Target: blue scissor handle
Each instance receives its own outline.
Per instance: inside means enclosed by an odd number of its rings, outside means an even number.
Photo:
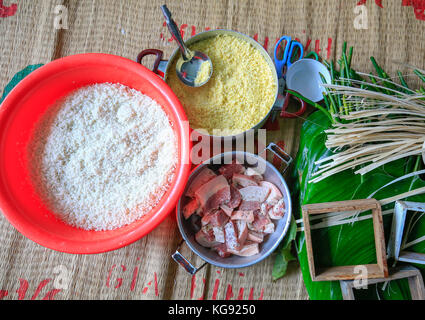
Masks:
[[[301,43],[292,40],[290,36],[284,36],[280,38],[275,47],[274,54],[274,58],[277,72],[278,78],[282,78],[283,76],[282,70],[286,64],[288,68],[292,65],[291,58],[295,47],[299,47],[300,51],[300,58],[302,58],[303,57],[304,49]],[[277,55],[278,51],[278,49],[282,41],[286,40],[286,44],[284,50],[283,59],[278,59]]]
[[[304,52],[303,45],[300,43],[296,41],[292,41],[290,47],[289,54],[288,52],[287,60],[286,65],[287,63],[287,68],[288,68],[292,65],[291,58],[293,54],[294,48],[298,47],[300,50],[300,59],[304,58],[303,57]]]
[[[278,78],[282,78],[283,76],[282,71],[286,63],[288,53],[291,41],[291,37],[287,36],[284,36],[280,38],[275,47],[274,54],[274,58],[277,72]],[[279,48],[282,41],[286,40],[286,44],[284,50],[283,59],[278,59],[278,48]]]

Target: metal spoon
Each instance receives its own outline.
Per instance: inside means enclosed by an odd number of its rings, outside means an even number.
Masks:
[[[182,82],[187,85],[193,87],[199,87],[208,82],[213,72],[213,67],[210,58],[204,53],[197,51],[193,51],[188,48],[187,47],[184,42],[177,26],[173,19],[171,18],[171,14],[165,4],[161,8],[165,18],[169,31],[177,42],[181,52],[182,58],[177,61],[176,70],[177,75]],[[206,78],[205,71],[207,71],[208,75]],[[209,68],[203,70],[201,68]]]

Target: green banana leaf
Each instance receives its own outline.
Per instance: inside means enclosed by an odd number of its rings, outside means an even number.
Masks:
[[[381,167],[363,176],[354,174],[353,170],[347,170],[316,183],[308,183],[317,168],[314,162],[333,153],[325,147],[326,135],[324,131],[330,127],[330,121],[322,112],[316,111],[309,116],[302,129],[299,150],[296,158],[292,177],[295,182],[293,191],[294,205],[294,215],[297,220],[301,218],[301,205],[307,204],[367,198],[376,190],[397,178],[414,171],[417,157],[398,160]],[[313,248],[317,265],[322,267],[376,263],[373,227],[371,218],[358,222],[312,230]],[[311,299],[327,300],[332,299],[342,299],[341,289],[338,281],[318,282],[313,282],[310,275],[305,244],[304,232],[299,232],[296,240],[297,252],[306,288]],[[407,280],[390,281],[385,287],[380,284],[363,289],[358,289],[355,293],[356,299],[411,299]],[[415,176],[410,178],[397,182],[377,192],[372,198],[380,200],[425,186],[425,181]],[[417,239],[425,234],[425,219],[420,219],[415,227],[409,235],[409,239]],[[387,243],[391,229],[392,214],[384,215],[384,228]],[[425,243],[420,242],[408,250],[425,253]],[[425,202],[425,193],[405,199],[410,201]],[[381,208],[384,210],[393,209],[394,202]],[[392,265],[394,261],[388,261],[388,266]],[[415,266],[421,268],[425,266]]]

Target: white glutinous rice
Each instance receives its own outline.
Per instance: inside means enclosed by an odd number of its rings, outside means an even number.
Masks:
[[[103,83],[85,87],[77,90],[55,104],[36,126],[33,138],[28,150],[32,178],[38,192],[48,207],[67,223],[79,228],[98,231],[115,229],[131,223],[143,216],[157,204],[166,192],[173,177],[177,160],[176,138],[168,117],[159,104],[146,95],[120,84]]]

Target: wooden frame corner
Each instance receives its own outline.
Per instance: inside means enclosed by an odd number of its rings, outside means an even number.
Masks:
[[[408,280],[412,300],[425,300],[425,288],[422,276],[419,270],[412,266],[404,266],[397,268],[393,268],[389,270],[389,276],[386,278],[367,280],[366,281],[365,285],[375,284],[390,281],[407,278]],[[343,297],[344,300],[355,300],[354,289],[356,288],[355,281],[351,280],[349,281],[340,281],[340,284]]]
[[[391,229],[391,232],[387,249],[388,257],[393,257],[397,261],[409,262],[410,263],[425,264],[425,254],[406,251],[402,249],[402,246],[404,238],[404,231],[405,223],[408,211],[425,212],[425,203],[414,202],[404,201],[396,201]]]
[[[381,207],[379,201],[372,199],[367,199],[363,200],[358,200],[342,201],[313,204],[309,204],[302,206],[302,211],[306,244],[307,253],[311,277],[313,281],[327,281],[363,279],[383,278],[388,276],[388,269],[385,248],[385,240],[382,216]],[[373,264],[346,266],[338,266],[319,269],[315,267],[312,242],[311,234],[310,215],[321,214],[325,213],[351,211],[364,211],[366,210],[372,210],[372,215],[375,240],[377,263]],[[366,271],[359,274],[357,271],[359,267]]]

